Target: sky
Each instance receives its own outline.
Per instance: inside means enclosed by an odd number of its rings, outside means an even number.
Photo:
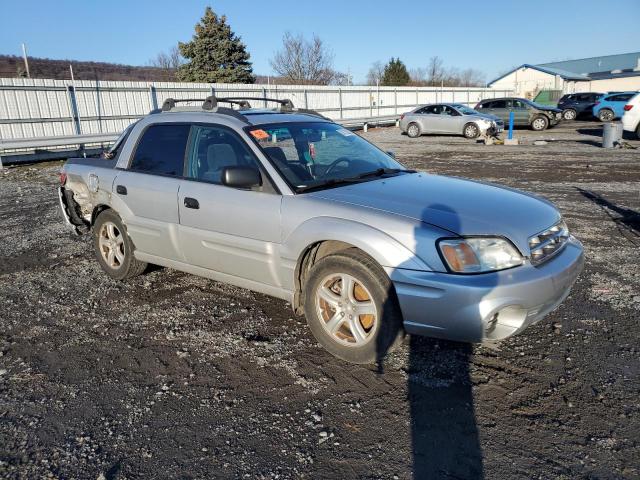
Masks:
[[[225,14],[231,27],[247,46],[256,74],[269,75],[273,73],[269,61],[280,46],[284,32],[301,33],[309,38],[315,32],[333,52],[335,69],[352,75],[355,83],[362,83],[372,63],[398,57],[410,68],[425,68],[430,57],[439,55],[447,67],[474,68],[484,73],[487,82],[517,65],[640,51],[640,0],[536,0],[493,0],[486,2],[459,0],[440,1],[338,0],[307,1],[278,0],[274,2],[243,0],[152,0],[0,0],[0,54],[21,55],[21,43],[26,43],[29,56],[143,65],[160,52],[166,51],[178,42],[191,40],[195,23],[202,17],[205,7],[210,4],[217,14]],[[616,12],[613,17],[607,17],[606,12]]]

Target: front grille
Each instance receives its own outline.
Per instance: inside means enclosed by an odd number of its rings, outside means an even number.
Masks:
[[[536,265],[544,262],[552,257],[562,249],[569,237],[569,232],[565,222],[561,220],[549,228],[529,238],[530,258],[532,264]]]

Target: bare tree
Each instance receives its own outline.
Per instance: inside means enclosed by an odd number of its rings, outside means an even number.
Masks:
[[[375,61],[371,66],[367,74],[367,85],[378,85],[381,83],[384,72],[384,64],[380,61]]]
[[[470,68],[461,71],[459,76],[459,80],[460,86],[467,86],[465,87],[474,86],[480,86],[484,85],[485,81],[485,77],[483,73],[477,70]]]
[[[443,60],[437,56],[434,56],[429,59],[428,67],[427,65],[426,80],[429,85],[439,85],[442,81],[445,73],[443,65]]]
[[[300,34],[293,34],[287,31],[283,37],[283,44],[282,49],[276,52],[270,62],[274,71],[289,83],[326,85],[340,81],[344,81],[344,75],[334,70],[333,65],[333,55],[320,38],[314,34],[310,42]]]
[[[427,85],[427,74],[426,69],[422,68],[414,68],[409,70],[410,78],[410,84],[416,86],[423,86]]]
[[[180,53],[180,51],[176,45],[167,52],[161,52],[149,61],[150,66],[151,66],[165,70],[166,74],[168,80],[176,80],[175,74],[179,66],[183,64],[184,60]]]

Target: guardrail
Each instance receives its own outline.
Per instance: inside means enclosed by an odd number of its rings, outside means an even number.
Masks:
[[[3,157],[11,159],[7,163],[28,163],[72,156],[69,154],[83,155],[103,150],[115,141],[119,133],[106,133],[104,134],[76,135],[66,136],[25,138],[9,140],[0,140],[0,169],[3,169]],[[397,124],[399,116],[394,114],[389,116],[369,117],[340,120],[336,122],[350,129],[363,129],[367,131],[369,126],[377,126]]]

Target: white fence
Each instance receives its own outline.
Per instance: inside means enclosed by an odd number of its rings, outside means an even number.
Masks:
[[[203,99],[213,93],[222,96],[264,96],[276,98],[290,98],[297,107],[314,109],[335,120],[397,115],[410,110],[419,104],[438,102],[455,102],[473,105],[481,99],[509,95],[511,91],[485,88],[389,87],[351,86],[346,87],[322,86],[235,84],[173,83],[168,82],[74,81],[42,79],[0,79],[0,140],[109,133],[116,133],[151,110],[160,107],[167,97]],[[253,106],[262,107],[261,102],[253,102]]]

